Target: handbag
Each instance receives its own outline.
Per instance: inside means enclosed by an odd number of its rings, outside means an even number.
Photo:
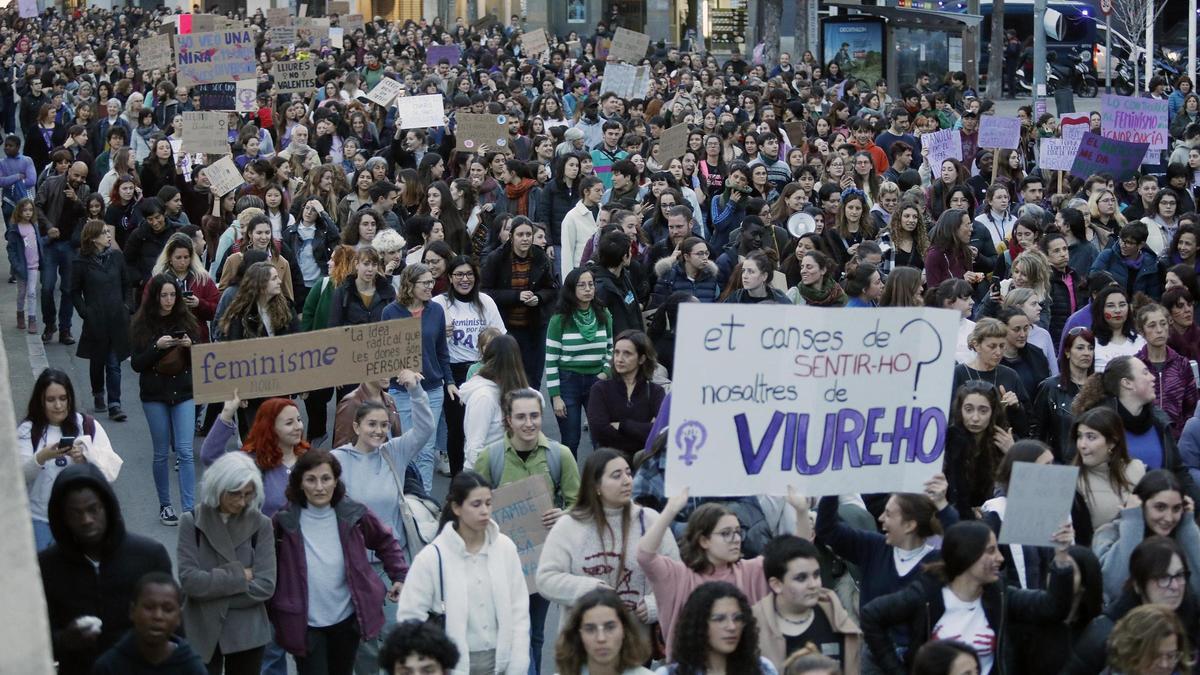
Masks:
[[[444,631],[446,624],[445,607],[444,584],[442,564],[442,560],[439,548],[435,544],[433,547],[438,557],[439,602],[435,609],[428,612],[426,620],[426,623],[435,625]]]
[[[168,349],[158,360],[154,365],[153,369],[156,374],[167,376],[174,376],[182,374],[190,364],[190,358],[187,347],[177,345]]]
[[[403,479],[387,453],[380,453],[391,471],[400,495],[399,506],[406,539],[405,548],[410,561],[414,560],[417,554],[437,536],[440,512],[436,502],[416,496],[404,494]]]

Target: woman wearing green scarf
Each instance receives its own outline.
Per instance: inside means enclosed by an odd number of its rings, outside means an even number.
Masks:
[[[555,414],[559,419],[562,443],[576,455],[581,434],[581,422],[591,388],[610,361],[613,349],[612,322],[610,312],[594,302],[595,284],[592,272],[587,267],[578,267],[568,273],[561,288],[558,307],[547,328],[545,369],[548,389]]]
[[[836,267],[833,261],[824,253],[813,250],[805,254],[800,263],[800,282],[787,292],[787,296],[794,304],[821,307],[842,307],[847,303],[847,295],[833,277]]]

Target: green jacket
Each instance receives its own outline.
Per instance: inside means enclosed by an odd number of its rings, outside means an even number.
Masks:
[[[316,286],[308,293],[303,307],[300,325],[301,331],[305,332],[323,329],[328,327],[328,323],[334,287],[328,276],[323,276]]]
[[[510,438],[506,433],[504,440],[505,464],[499,484],[504,485],[538,474],[549,474],[546,452],[553,442],[543,434],[539,435],[538,448],[523,462],[512,446]],[[579,470],[575,459],[568,448],[559,444],[555,444],[561,451],[561,472],[558,488],[560,499],[556,499],[562,509],[570,510],[577,501],[580,484]],[[492,482],[489,460],[490,448],[485,448],[478,456],[473,468],[487,480]],[[551,488],[555,487],[552,479]]]

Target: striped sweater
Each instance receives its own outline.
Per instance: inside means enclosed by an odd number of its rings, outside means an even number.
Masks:
[[[613,346],[611,313],[597,307],[593,310],[601,313],[594,340],[586,341],[577,329],[571,316],[557,313],[552,317],[547,328],[545,370],[550,397],[560,396],[560,368],[577,374],[596,375],[604,371],[612,354]]]

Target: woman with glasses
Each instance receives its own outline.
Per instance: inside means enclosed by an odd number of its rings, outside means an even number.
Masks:
[[[1071,463],[1075,455],[1074,445],[1070,441],[1070,430],[1075,418],[1072,407],[1075,397],[1094,369],[1095,338],[1087,327],[1078,327],[1069,331],[1064,338],[1062,352],[1059,357],[1059,374],[1044,379],[1037,387],[1033,405],[1034,423],[1039,439],[1048,444],[1059,463]]]
[[[862,608],[861,618],[863,631],[869,650],[884,673],[899,675],[909,672],[914,656],[924,644],[940,636],[960,635],[970,640],[976,647],[983,673],[1012,673],[1018,647],[1013,634],[1019,624],[1037,626],[1060,622],[1067,617],[1071,606],[1074,568],[1068,552],[1073,533],[1069,523],[1063,524],[1047,543],[1056,547],[1046,590],[1028,590],[1006,585],[1001,579],[1000,570],[1003,558],[992,530],[985,523],[968,521],[959,523],[947,529],[942,544],[942,561],[929,566],[919,579],[902,590],[876,599]],[[903,658],[897,653],[893,639],[893,628],[907,628],[910,642]]]
[[[580,438],[582,415],[587,406],[592,386],[611,359],[613,351],[612,318],[607,309],[593,303],[595,296],[594,274],[588,268],[578,267],[566,275],[560,295],[558,307],[547,328],[545,369],[548,389],[555,415],[560,419],[559,425],[563,444],[577,455]]]
[[[445,315],[445,326],[451,374],[455,385],[461,388],[467,380],[468,371],[482,359],[479,343],[480,334],[489,327],[505,333],[505,325],[495,301],[487,294],[479,291],[479,266],[468,256],[456,256],[448,262],[450,286],[446,292],[435,297],[432,301],[443,308]],[[464,428],[465,402],[457,397],[445,402],[444,409],[447,428],[447,449],[451,475],[457,475],[464,467]]]
[[[1108,664],[1110,672],[1143,675],[1169,675],[1180,672],[1187,672],[1195,663],[1195,655],[1191,648],[1192,643],[1183,624],[1175,613],[1166,608],[1154,605],[1146,605],[1134,609],[1118,622],[1109,638],[1108,651]]]
[[[450,368],[445,315],[442,305],[432,302],[433,276],[425,265],[417,263],[405,268],[401,274],[400,290],[395,300],[382,311],[382,321],[414,317],[419,317],[421,324],[422,352],[422,387],[428,396],[432,415],[435,420],[440,417],[445,396],[457,401],[458,389]],[[431,435],[414,462],[427,493],[432,491],[434,469],[437,457],[435,436]],[[388,390],[395,402],[404,429],[413,428],[412,398],[394,377]]]
[[[726,673],[744,675],[777,675],[778,671],[768,659],[760,655],[757,623],[746,594],[734,584],[714,581],[701,585],[688,597],[680,616],[679,629],[670,643],[672,657],[669,664],[658,669],[655,675],[716,675]]]
[[[1147,537],[1158,536],[1174,539],[1190,569],[1200,563],[1200,530],[1195,521],[1195,503],[1185,495],[1179,482],[1171,472],[1164,470],[1149,471],[1139,481],[1112,526],[1097,529],[1092,545],[1101,561],[1106,602],[1112,603],[1120,594],[1122,586],[1130,575],[1130,559],[1138,545]],[[1195,586],[1190,593],[1195,594]]]
[[[654,272],[658,278],[650,302],[650,309],[660,307],[673,292],[685,292],[694,297],[700,302],[716,302],[720,295],[720,288],[717,277],[717,264],[710,259],[710,250],[703,239],[690,235],[682,241],[673,256],[657,261],[654,265]]]
[[[1175,229],[1178,223],[1180,200],[1179,195],[1173,188],[1167,187],[1158,191],[1150,207],[1141,221],[1147,226],[1149,236],[1144,245],[1157,256],[1161,256],[1167,251],[1171,241],[1171,234]],[[1122,238],[1125,236],[1122,230]]]
[[[1103,249],[1090,268],[1091,272],[1101,271],[1108,272],[1122,289],[1126,289],[1132,296],[1141,291],[1152,298],[1161,297],[1163,286],[1159,273],[1158,256],[1148,245],[1149,231],[1144,221],[1134,221],[1120,231],[1119,245]]]
[[[641,666],[650,656],[650,644],[640,631],[640,625],[634,613],[616,592],[607,588],[596,588],[579,598],[564,625],[556,644],[555,661],[560,675],[583,675],[589,673],[612,673],[616,675],[651,675],[652,671]]]
[[[669,650],[676,644],[675,628],[682,621],[685,605],[707,581],[728,582],[745,594],[752,605],[770,592],[763,570],[763,558],[742,559],[742,548],[745,532],[737,516],[722,504],[711,502],[703,504],[694,510],[689,518],[680,546],[680,561],[659,553],[662,541],[672,523],[688,503],[688,488],[669,498],[660,516],[647,528],[638,545],[637,561],[652,587],[658,610],[659,622]],[[797,522],[795,535],[807,539],[812,538],[807,501],[790,488],[787,500],[795,511]]]
[[[1118,622],[1138,607],[1156,606],[1171,611],[1187,626],[1192,645],[1196,643],[1197,625],[1197,601],[1188,590],[1190,570],[1187,560],[1175,539],[1154,535],[1145,538],[1133,551],[1129,558],[1128,577],[1121,586],[1119,594],[1115,600],[1109,603],[1103,614],[1095,618],[1074,645],[1063,675],[1081,675],[1099,673],[1105,669],[1108,642]]]

